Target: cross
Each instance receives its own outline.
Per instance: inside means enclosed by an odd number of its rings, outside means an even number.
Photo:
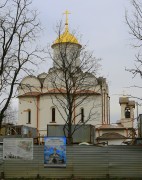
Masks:
[[[68,15],[71,14],[67,9],[64,14],[66,15],[66,24],[64,25],[68,25]]]

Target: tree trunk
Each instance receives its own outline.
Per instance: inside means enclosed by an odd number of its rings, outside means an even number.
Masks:
[[[69,145],[73,144],[73,138],[68,136],[67,139],[67,144]]]
[[[68,131],[67,144],[72,144],[73,143],[72,132],[72,124],[73,123],[69,122],[68,127]]]

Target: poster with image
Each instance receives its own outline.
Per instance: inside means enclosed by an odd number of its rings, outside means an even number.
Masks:
[[[45,137],[44,140],[45,143],[44,148],[44,167],[66,167],[66,138],[64,137]]]
[[[4,138],[3,143],[3,159],[6,160],[12,160],[16,159],[23,160],[32,160],[33,158],[33,139],[31,138]]]

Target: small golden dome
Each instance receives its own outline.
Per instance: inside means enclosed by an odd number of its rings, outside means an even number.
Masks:
[[[57,44],[66,43],[78,44],[81,48],[81,46],[78,41],[76,37],[69,32],[68,25],[68,19],[67,15],[70,13],[67,11],[65,12],[66,16],[65,30],[64,33],[59,36],[54,42],[52,46],[52,47]]]
[[[60,38],[59,36],[55,41],[54,44],[61,43],[72,43],[79,44],[78,41],[75,36],[71,34],[67,29],[61,36],[60,34]]]

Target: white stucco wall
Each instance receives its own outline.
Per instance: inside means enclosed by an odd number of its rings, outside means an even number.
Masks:
[[[45,131],[46,130],[47,132],[47,125],[50,124],[64,124],[64,121],[61,116],[54,104],[53,105],[52,100],[49,95],[43,95],[45,96],[41,96],[40,99],[40,124],[39,128],[41,131]],[[52,107],[55,107],[55,123],[52,122]],[[60,110],[62,114],[64,114],[63,110],[59,107]]]
[[[93,124],[91,125],[101,124],[102,122],[102,106],[101,95],[92,95],[90,96],[82,103],[76,108],[76,115],[79,114],[80,114],[81,108],[85,109],[84,110],[84,121],[87,121],[87,124]],[[77,100],[74,102],[77,104],[82,100],[80,99],[85,97],[84,96],[82,96]],[[77,117],[76,118],[76,122],[78,122],[80,120],[81,116],[80,115]],[[90,118],[89,116],[90,114]],[[88,122],[87,120],[88,118]]]
[[[78,46],[78,44],[58,44],[54,46],[53,59],[54,59],[53,66],[58,68],[62,67],[63,59],[63,58],[61,57],[66,56],[66,59],[65,57],[67,64],[71,63],[73,67],[74,66],[80,66],[80,57],[79,59],[80,51],[80,46]]]
[[[66,124],[63,118],[63,116],[66,120],[66,116],[64,111],[61,106],[58,102],[54,96],[52,96],[53,100],[53,103],[50,95],[46,94],[41,96],[40,95],[39,103],[38,122],[38,126],[41,135],[46,135],[47,133],[47,124]],[[25,125],[27,125],[31,127],[37,127],[37,97],[22,97],[20,98],[19,99],[19,119],[18,124]],[[84,110],[84,119],[85,121],[88,117],[91,109],[91,114],[92,114],[89,121],[88,120],[87,124],[97,125],[95,124],[101,124],[102,122],[102,113],[101,96],[99,95],[93,95],[87,99],[82,103],[75,109],[75,115],[81,114],[80,113],[80,109],[83,108]],[[56,122],[54,123],[52,121],[52,110],[51,112],[52,107],[55,107],[56,111]],[[30,109],[31,109],[31,124],[27,124],[28,120],[27,110]],[[75,123],[77,123],[80,119],[81,116],[80,115],[75,118]],[[77,100],[74,102],[77,104],[81,99],[81,98]],[[58,112],[57,108],[59,108],[60,113]],[[61,95],[57,95],[60,97],[61,99]],[[61,112],[62,116],[60,115]]]
[[[18,125],[25,125],[31,127],[37,128],[37,98],[33,97],[23,97],[19,98],[19,104],[18,119]],[[31,110],[31,124],[28,124],[28,110]]]
[[[40,122],[39,129],[43,131],[44,129],[46,132],[47,128],[47,124],[63,124],[65,123],[64,119],[64,117],[66,121],[66,117],[67,118],[65,113],[63,109],[54,96],[52,97],[53,99],[53,103],[51,98],[49,95],[45,95],[40,98],[40,115],[39,120]],[[84,100],[86,101],[81,104],[81,105],[77,107],[75,111],[75,115],[81,114],[80,113],[80,109],[83,108],[84,108],[84,112],[85,120],[88,118],[90,111],[91,108],[92,110],[92,114],[93,114],[90,119],[87,123],[88,124],[93,124],[91,125],[100,124],[102,120],[101,115],[101,97],[99,96],[91,96],[88,100]],[[56,111],[56,122],[54,123],[52,121],[52,113],[51,111],[52,107],[55,107]],[[75,118],[76,124],[80,119],[80,115]],[[76,103],[78,103],[79,100],[75,102]],[[61,95],[59,95],[60,97],[58,98],[61,98]],[[60,113],[58,112],[60,111]],[[61,115],[62,113],[62,117]],[[59,108],[59,111],[58,110]]]

